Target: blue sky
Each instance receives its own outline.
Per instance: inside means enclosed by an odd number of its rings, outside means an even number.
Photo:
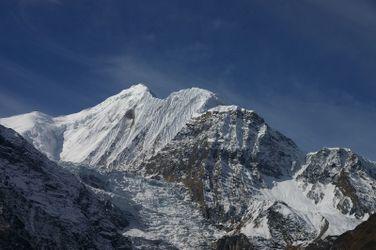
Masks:
[[[205,88],[217,93],[227,102],[256,110],[273,126],[293,139],[306,151],[316,150],[323,146],[342,146],[349,147],[371,159],[376,160],[376,2],[361,0],[283,0],[209,1],[162,1],[86,0],[14,0],[0,1],[0,117],[37,110],[53,115],[72,113],[93,105],[134,83],[143,82],[158,96],[163,97],[172,91],[193,86]]]

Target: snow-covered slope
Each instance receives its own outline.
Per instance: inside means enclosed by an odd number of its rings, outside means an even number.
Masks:
[[[47,155],[48,158],[53,159],[58,159],[62,144],[62,134],[60,129],[56,125],[52,117],[49,116],[40,112],[33,112],[29,113],[7,118],[0,119],[0,124],[13,129],[20,134],[31,143],[39,150]]]
[[[0,249],[131,249],[130,241],[119,232],[129,224],[120,210],[107,203],[98,199],[93,191],[81,183],[78,179],[49,160],[14,131],[0,125]]]
[[[17,131],[34,144],[34,146],[55,161],[64,161],[110,167],[134,167],[146,157],[155,153],[175,136],[190,118],[218,104],[218,100],[213,93],[199,88],[193,88],[179,91],[173,93],[165,99],[161,99],[154,97],[145,85],[138,84],[113,96],[96,106],[74,114],[53,118],[38,112],[0,119],[0,123]]]

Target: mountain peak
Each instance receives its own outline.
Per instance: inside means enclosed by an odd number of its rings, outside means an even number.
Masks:
[[[139,83],[137,84],[131,85],[129,88],[125,89],[124,89],[117,94],[109,98],[117,98],[132,95],[148,94],[151,94],[150,90],[145,84]]]
[[[139,83],[131,85],[128,89],[125,89],[125,91],[130,90],[135,91],[146,92],[150,92],[149,88],[144,84],[142,83]]]
[[[192,88],[187,88],[183,89],[170,93],[170,94],[167,98],[167,99],[177,97],[181,97],[181,98],[194,96],[201,97],[207,99],[213,98],[218,99],[215,93],[212,92],[206,89],[201,88],[197,87],[190,87]],[[150,95],[155,98],[157,97],[154,94],[146,84],[142,83],[138,83],[133,85],[132,85],[128,88],[121,91],[117,94],[108,98],[109,99],[119,99],[132,95],[142,95],[146,94]]]

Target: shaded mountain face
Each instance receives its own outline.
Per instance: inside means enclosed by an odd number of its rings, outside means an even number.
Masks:
[[[266,176],[278,179],[288,178],[304,158],[303,154],[292,141],[268,126],[263,119],[254,112],[234,107],[221,107],[210,110],[204,114],[194,119],[164,148],[143,165],[149,175],[162,175],[166,180],[182,182],[189,188],[196,201],[200,204],[207,217],[217,222],[230,223],[238,222],[249,208],[249,202],[260,187],[267,187],[270,183],[263,177]]]
[[[97,199],[94,192],[87,187],[71,174],[59,167],[48,159],[14,131],[0,125],[0,241],[0,249],[130,249],[130,242],[120,234],[120,230],[128,225],[121,211],[109,203]]]
[[[226,236],[225,236],[220,239],[213,244],[213,249],[216,250],[251,250],[256,249],[249,241],[247,237],[242,234],[238,234],[240,235]]]
[[[150,227],[127,231],[132,238],[140,229],[145,235],[159,237],[175,246],[200,246],[207,239],[217,239],[227,234],[220,243],[224,246],[241,246],[246,243],[241,234],[257,249],[281,249],[294,246],[304,246],[309,243],[353,229],[376,210],[376,165],[348,149],[327,148],[305,155],[293,141],[272,128],[255,112],[234,106],[219,106],[219,101],[212,92],[195,88],[175,92],[165,99],[154,98],[144,85],[136,85],[108,99],[94,107],[75,114],[53,118],[40,113],[35,113],[0,119],[1,123],[17,130],[51,159],[89,165],[94,169],[105,170],[114,174],[116,170],[124,173],[108,180],[114,190],[127,197],[128,193],[132,194],[132,201],[141,203],[142,217],[147,217]],[[171,227],[171,221],[159,218],[161,211],[176,218],[180,222]],[[194,244],[188,237],[197,237],[212,225],[216,227]],[[84,180],[97,188],[102,188],[103,182],[88,176]],[[175,209],[189,208],[196,219],[189,220],[184,213]],[[196,229],[186,234],[185,227],[189,226]],[[170,228],[178,228],[181,233],[177,234]],[[203,223],[202,215],[211,225]],[[168,234],[162,237],[158,230]],[[158,223],[152,220],[157,215]],[[138,177],[129,177],[127,173]],[[153,213],[150,219],[147,213]],[[190,206],[193,199],[195,206]]]

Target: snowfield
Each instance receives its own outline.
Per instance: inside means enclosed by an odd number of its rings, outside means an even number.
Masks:
[[[94,188],[93,190],[100,195],[109,196],[114,204],[128,214],[127,219],[130,223],[128,227],[124,230],[123,234],[132,240],[135,247],[140,248],[153,249],[151,242],[159,245],[159,248],[171,249],[171,247],[175,247],[179,249],[208,249],[215,240],[223,236],[225,232],[211,225],[202,215],[196,203],[193,202],[187,189],[180,183],[169,183],[162,180],[156,180],[128,173],[115,171],[110,173],[106,172],[97,172],[96,169],[74,165],[69,165],[65,167],[74,173],[81,172],[80,176],[96,176],[101,182],[106,183],[105,190]]]
[[[210,247],[210,243],[224,235],[224,233],[207,222],[203,217],[196,204],[192,200],[188,192],[182,185],[167,183],[163,181],[152,180],[141,177],[132,177],[125,175],[115,176],[110,178],[110,187],[115,195],[114,199],[120,199],[125,196],[127,199],[131,199],[138,209],[137,215],[140,220],[135,223],[134,228],[131,226],[124,234],[129,236],[144,237],[148,239],[165,241],[180,249],[204,249]]]

